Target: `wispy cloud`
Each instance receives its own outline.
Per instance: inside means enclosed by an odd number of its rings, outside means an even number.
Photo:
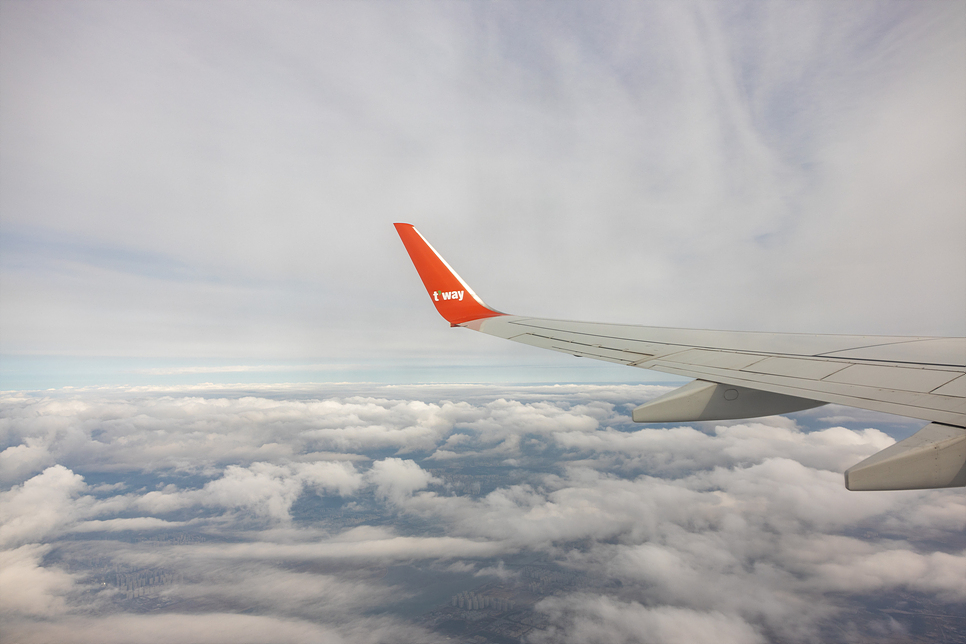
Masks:
[[[389,223],[402,219],[417,223],[482,296],[502,310],[558,317],[686,326],[827,332],[957,334],[963,329],[966,111],[961,4],[937,1],[848,4],[730,3],[489,4],[249,3],[227,14],[216,4],[81,2],[65,13],[43,3],[7,3],[0,41],[3,148],[2,352],[10,353],[213,356],[235,359],[405,359],[458,352],[477,357],[502,349],[432,326],[433,314]]]

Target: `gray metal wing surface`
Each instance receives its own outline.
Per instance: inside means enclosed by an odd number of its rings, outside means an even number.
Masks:
[[[906,337],[792,334],[714,331],[565,321],[517,316],[500,316],[462,324],[488,334],[542,348],[718,383],[748,388],[825,403],[834,403],[966,427],[966,338]]]

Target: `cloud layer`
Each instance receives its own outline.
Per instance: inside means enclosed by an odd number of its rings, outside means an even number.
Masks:
[[[663,391],[659,386],[378,388],[332,397],[310,389],[263,388],[261,392],[105,390],[45,395],[11,394],[2,401],[5,492],[0,492],[3,585],[21,592],[5,593],[0,608],[18,641],[96,641],[106,631],[119,641],[161,641],[175,631],[194,641],[214,641],[236,632],[240,641],[430,641],[439,636],[399,608],[426,590],[384,572],[414,565],[472,587],[482,579],[523,580],[517,560],[539,558],[578,581],[535,603],[530,610],[541,627],[529,632],[528,642],[677,642],[852,641],[846,633],[878,628],[886,637],[908,634],[909,624],[868,613],[867,598],[899,596],[945,608],[966,602],[966,552],[962,541],[966,504],[959,492],[849,493],[843,487],[841,469],[893,442],[888,434],[858,422],[845,426],[799,416],[699,427],[641,427],[627,421],[626,409]],[[168,575],[150,597],[132,604],[122,575]]]

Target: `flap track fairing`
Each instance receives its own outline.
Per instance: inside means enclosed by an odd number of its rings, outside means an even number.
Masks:
[[[768,392],[739,386],[720,384],[699,379],[636,408],[633,412],[633,421],[644,423],[658,423],[727,420],[731,420],[776,415],[820,406],[826,403],[809,399]]]
[[[931,423],[912,436],[879,452],[845,471],[845,485],[848,490],[898,490],[925,489],[966,486],[966,429],[938,423]]]

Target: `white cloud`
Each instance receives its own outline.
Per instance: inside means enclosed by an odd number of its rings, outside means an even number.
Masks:
[[[322,462],[279,465],[257,461],[246,467],[233,465],[226,468],[223,476],[205,484],[202,489],[192,490],[167,489],[149,492],[136,500],[137,506],[149,511],[166,513],[195,505],[212,506],[241,510],[257,517],[278,521],[289,521],[291,506],[306,488],[316,490],[321,493],[352,494],[362,485],[363,477],[350,462]]]
[[[873,593],[886,589],[900,587],[937,594],[940,598],[951,603],[963,603],[966,599],[966,551],[953,554],[938,552],[924,554],[898,548],[884,551],[858,553],[850,557],[830,553],[830,558],[823,562],[817,562],[816,581],[824,590]]]
[[[78,503],[77,499],[86,488],[83,478],[59,464],[46,469],[43,473],[8,491],[0,493],[0,514],[3,518],[3,523],[0,527],[0,544],[6,547],[41,541],[60,532],[79,515],[83,513],[86,499]]]
[[[337,574],[322,574],[315,572],[284,570],[262,561],[240,559],[237,564],[208,571],[203,582],[182,585],[167,591],[170,596],[186,602],[215,602],[227,608],[333,624],[352,623],[348,617],[389,601],[401,591],[381,584],[377,575],[360,575],[355,578],[342,578]],[[211,563],[199,558],[194,561],[201,567]]]
[[[84,634],[116,623],[134,629],[134,616],[119,614],[112,586],[90,594],[89,582],[57,564],[82,552],[113,562],[122,569],[185,570],[185,584],[161,590],[170,599],[216,598],[218,606],[257,610],[286,632],[379,641],[393,628],[366,616],[366,597],[390,605],[413,590],[383,585],[380,569],[422,561],[449,574],[517,581],[519,571],[503,563],[522,553],[537,554],[595,582],[540,604],[550,630],[558,638],[630,641],[643,625],[654,642],[699,641],[714,630],[736,642],[778,637],[797,642],[822,638],[822,624],[841,620],[840,598],[904,591],[940,602],[962,602],[965,553],[931,547],[962,531],[966,500],[953,490],[864,494],[845,491],[840,470],[894,440],[862,421],[804,432],[788,417],[727,424],[649,428],[631,425],[623,411],[658,391],[639,387],[420,387],[407,392],[372,386],[368,394],[326,398],[318,388],[262,388],[259,394],[124,390],[80,392],[46,398],[18,396],[3,401],[8,442],[40,442],[59,463],[0,494],[9,573],[30,581],[33,589],[13,615],[49,614],[54,621],[41,627],[14,620],[22,639],[40,638],[72,623]],[[296,502],[316,495],[335,512],[294,520]],[[73,612],[93,604],[105,617],[86,621]],[[385,455],[405,446],[418,447],[409,458]],[[177,540],[182,530],[206,541]],[[465,492],[478,475],[481,492]],[[213,610],[212,621],[236,619]],[[311,458],[323,446],[325,461]],[[130,535],[151,535],[143,544]],[[458,460],[439,458],[447,450]]]
[[[265,541],[214,546],[193,546],[190,553],[208,560],[249,560],[253,559],[275,561],[346,561],[358,563],[387,563],[429,558],[436,560],[473,557],[485,558],[515,552],[515,545],[491,539],[477,538],[473,539],[450,536],[437,537],[425,536],[420,537],[402,536],[388,530],[366,526],[348,530],[335,535],[314,535],[317,541],[305,543],[276,543]]]
[[[546,599],[537,607],[550,615],[556,626],[543,633],[539,633],[533,638],[535,642],[598,642],[602,644],[638,642],[649,644],[714,644],[756,644],[768,641],[754,627],[738,618],[717,612],[704,612],[667,606],[654,608],[634,603],[617,602],[608,598],[575,596],[564,599]]]
[[[75,577],[56,567],[42,565],[43,556],[50,551],[50,545],[30,544],[11,549],[0,550],[0,587],[5,588],[0,605],[0,613],[6,614],[8,619],[16,615],[21,615],[42,618],[49,618],[64,614],[68,609],[66,595],[75,588]]]
[[[207,484],[200,493],[203,503],[231,508],[238,508],[267,516],[277,520],[289,519],[289,510],[302,491],[303,481],[288,468],[265,463],[254,463],[249,467],[229,466],[223,477]]]
[[[26,439],[24,443],[11,446],[0,452],[0,482],[7,484],[25,480],[31,474],[52,464],[53,458],[44,445],[35,438],[31,437]]]
[[[840,427],[835,427],[806,433],[787,423],[783,418],[746,422],[715,426],[713,436],[687,426],[664,428],[644,428],[631,432],[620,431],[610,428],[594,433],[557,433],[554,440],[563,447],[598,453],[614,454],[614,459],[626,468],[671,475],[716,466],[750,465],[771,457],[791,457],[813,468],[841,471],[895,442],[891,437],[873,428],[857,432]]]
[[[146,531],[162,529],[172,529],[187,526],[189,522],[168,521],[154,517],[138,517],[134,518],[120,518],[104,520],[91,520],[81,522],[71,527],[70,532],[107,532],[130,531]]]
[[[400,503],[414,492],[425,488],[431,483],[440,483],[441,481],[424,470],[412,460],[404,460],[396,458],[388,458],[374,463],[367,476],[369,480],[375,484],[379,495],[390,500],[395,503]]]

